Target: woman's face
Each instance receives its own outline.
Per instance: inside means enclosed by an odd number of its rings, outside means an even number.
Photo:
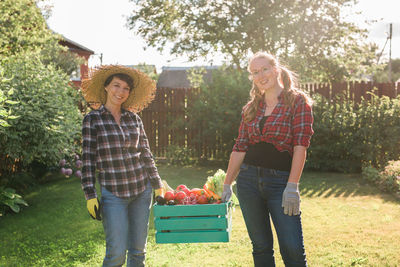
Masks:
[[[254,83],[260,91],[262,93],[266,92],[268,90],[275,88],[278,82],[278,72],[276,68],[270,65],[269,61],[265,58],[263,57],[259,57],[254,59],[250,62],[250,64],[249,69]]]
[[[114,77],[112,81],[104,88],[107,92],[107,103],[119,106],[126,101],[129,96],[130,92],[130,88],[126,82],[116,77]]]

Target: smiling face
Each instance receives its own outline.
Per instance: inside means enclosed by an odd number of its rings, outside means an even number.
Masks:
[[[274,89],[279,86],[278,81],[278,71],[276,67],[272,66],[267,58],[263,57],[259,57],[253,59],[250,63],[249,68],[252,79],[254,83],[260,91],[262,93],[263,93],[269,90]]]
[[[107,93],[107,99],[106,104],[112,104],[110,105],[120,106],[128,99],[130,92],[130,88],[127,82],[126,82],[122,80],[117,77],[113,77],[112,81],[105,87],[105,89]]]

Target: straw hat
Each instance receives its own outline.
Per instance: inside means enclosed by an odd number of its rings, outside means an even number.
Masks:
[[[129,75],[133,80],[133,87],[127,100],[122,105],[123,108],[134,112],[139,112],[145,108],[155,97],[156,83],[147,75],[135,69],[118,65],[103,65],[90,72],[88,79],[83,80],[82,85],[83,96],[87,102],[91,107],[96,109],[100,107],[101,105],[106,103],[107,95],[104,86],[106,80],[111,74],[123,73]]]

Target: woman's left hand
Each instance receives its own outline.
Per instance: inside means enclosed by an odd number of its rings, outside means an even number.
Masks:
[[[299,215],[300,213],[300,195],[298,187],[298,183],[296,183],[288,182],[286,187],[283,193],[282,204],[283,209],[284,207],[284,214],[286,214],[290,216],[295,215]]]

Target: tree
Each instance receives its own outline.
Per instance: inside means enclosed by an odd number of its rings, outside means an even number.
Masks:
[[[0,2],[0,58],[21,53],[27,51],[41,50],[50,44],[57,42],[57,36],[52,33],[48,28],[42,15],[34,0],[4,0]]]
[[[0,5],[0,144],[0,184],[5,174],[22,170],[27,170],[32,162],[39,162],[46,166],[54,166],[64,155],[73,153],[79,149],[81,116],[77,104],[79,100],[78,91],[70,85],[69,74],[71,68],[76,69],[79,60],[74,57],[68,58],[68,52],[58,43],[60,37],[49,30],[35,0],[1,0]],[[18,167],[13,167],[14,162],[18,162]]]
[[[172,43],[171,53],[176,55],[187,54],[191,60],[215,53],[221,53],[226,55],[227,60],[236,65],[243,68],[248,54],[263,50],[273,53],[291,65],[305,80],[338,81],[350,76],[350,65],[355,65],[369,66],[363,61],[369,62],[370,58],[374,58],[374,49],[361,43],[365,36],[366,31],[355,26],[354,23],[346,22],[341,13],[342,6],[352,6],[357,0],[289,0],[271,1],[237,0],[229,1],[217,0],[213,1],[203,0],[131,0],[137,4],[135,10],[128,20],[128,27],[146,40],[147,44],[162,51],[168,43]],[[361,50],[363,57],[349,57],[357,52]]]
[[[0,4],[0,59],[23,53],[27,53],[40,51],[42,55],[41,60],[46,65],[51,64],[62,70],[69,75],[84,61],[73,53],[69,52],[65,47],[59,45],[60,35],[54,33],[48,28],[43,15],[36,3],[41,1],[29,0],[2,0]],[[45,16],[49,16],[49,10],[47,6],[44,7]]]
[[[374,81],[379,82],[389,82],[389,73],[388,75],[389,68],[388,63],[387,61],[384,65],[384,69],[375,73],[374,76]],[[398,59],[392,59],[392,80],[394,81],[398,81],[396,80],[400,79],[400,58],[396,58]]]

